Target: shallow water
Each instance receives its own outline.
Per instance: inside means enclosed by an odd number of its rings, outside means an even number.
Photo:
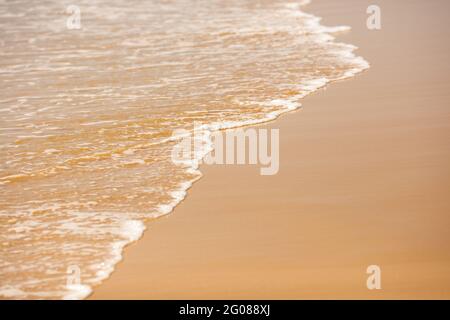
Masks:
[[[201,175],[194,163],[179,166],[171,162],[171,151],[177,140],[170,137],[175,129],[192,129],[194,121],[202,123],[207,131],[267,121],[298,107],[301,98],[332,81],[348,78],[368,67],[367,62],[353,54],[354,47],[334,41],[334,33],[349,30],[345,27],[326,28],[320,25],[317,17],[304,13],[300,2],[235,0],[119,1],[76,1],[81,11],[81,29],[68,30],[66,26],[68,3],[49,1],[0,1],[0,82],[0,190],[0,295],[7,298],[82,298],[89,294],[92,287],[107,277],[120,259],[123,246],[140,237],[146,221],[170,212],[176,204],[184,198],[186,189]],[[81,285],[68,285],[66,271],[75,265],[81,271]]]

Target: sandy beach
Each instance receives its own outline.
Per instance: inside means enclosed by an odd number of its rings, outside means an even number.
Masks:
[[[258,165],[201,166],[204,177],[193,185],[184,201],[170,214],[149,223],[143,237],[125,249],[124,258],[117,266],[111,277],[95,288],[90,299],[307,299],[311,298],[344,299],[450,298],[450,196],[450,143],[450,76],[448,59],[450,31],[447,18],[450,7],[449,1],[377,1],[382,13],[382,30],[368,30],[366,9],[373,1],[315,1],[303,9],[322,18],[322,25],[349,25],[353,30],[339,35],[338,40],[358,46],[357,54],[363,56],[372,67],[353,78],[332,84],[303,100],[301,109],[260,127],[280,129],[280,172],[273,176],[260,176]],[[368,290],[366,286],[368,265],[378,265],[381,269],[381,290]]]

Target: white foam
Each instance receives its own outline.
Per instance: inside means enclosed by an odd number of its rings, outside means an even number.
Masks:
[[[66,286],[68,292],[63,296],[63,300],[80,300],[85,298],[90,294],[91,294],[92,290],[90,286],[79,284],[74,284]]]
[[[47,154],[51,154],[60,152],[59,150],[55,149],[51,149],[53,148],[44,150],[44,153]]]
[[[99,265],[93,267],[99,269],[96,274],[96,278],[91,281],[95,284],[98,284],[102,281],[108,278],[113,271],[114,271],[114,267],[118,262],[122,260],[122,252],[125,246],[133,242],[138,240],[142,235],[145,230],[145,226],[142,221],[134,220],[126,220],[122,222],[118,234],[122,236],[123,240],[112,243],[110,251],[111,251],[111,258],[103,262]],[[79,297],[83,298],[90,294],[85,286],[82,288],[78,286],[78,291],[71,296],[76,298]],[[86,296],[82,296],[83,293]]]
[[[145,225],[140,221],[134,220],[128,220],[123,222],[121,232],[122,236],[126,238],[129,242],[133,242],[138,240],[142,235],[145,229]]]
[[[26,297],[27,293],[18,288],[10,285],[6,285],[2,287],[0,287],[0,296],[2,296],[6,298],[14,298],[18,299]]]
[[[108,124],[116,122],[112,120],[101,120],[103,121],[98,121],[83,123],[80,125],[86,126],[99,125],[104,124]]]

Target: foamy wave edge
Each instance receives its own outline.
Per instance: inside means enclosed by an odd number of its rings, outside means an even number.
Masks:
[[[323,88],[330,83],[350,78],[367,69],[370,67],[369,63],[363,58],[354,54],[357,47],[349,44],[339,43],[345,47],[345,49],[335,53],[342,59],[346,61],[351,60],[357,67],[346,71],[342,77],[335,79],[319,78],[310,80],[306,84],[302,84],[302,88],[306,92],[294,96],[289,99],[275,99],[265,102],[264,105],[274,107],[278,107],[281,109],[270,112],[264,118],[241,121],[220,122],[204,125],[199,128],[202,132],[201,136],[206,147],[195,155],[195,159],[185,164],[187,172],[195,175],[194,179],[187,181],[181,183],[178,189],[171,192],[173,200],[166,204],[161,204],[158,211],[148,214],[146,218],[157,218],[171,213],[177,205],[183,201],[186,197],[188,189],[203,176],[199,168],[199,163],[212,149],[212,142],[211,135],[215,132],[221,130],[225,130],[255,125],[273,121],[283,114],[299,109],[301,106],[299,100]],[[125,220],[123,223],[123,235],[126,239],[113,243],[113,249],[114,257],[105,263],[104,271],[100,273],[95,281],[97,285],[109,277],[114,270],[114,266],[123,259],[122,254],[125,247],[141,238],[146,228],[143,222],[138,220]],[[311,18],[311,26],[319,34],[324,34],[323,43],[334,41],[335,37],[330,34],[351,30],[348,26],[326,27],[320,24],[321,18],[298,10],[300,7],[309,4],[311,0],[305,0],[301,2],[287,4],[287,8],[292,10],[293,14],[304,16]],[[69,292],[64,295],[63,299],[86,299],[93,291],[92,286],[82,285],[70,287]],[[158,143],[180,140],[184,136],[179,136],[166,139]]]
[[[180,164],[184,164],[188,173],[197,175],[194,179],[181,183],[179,189],[171,192],[171,194],[174,199],[171,203],[160,205],[160,209],[157,213],[153,213],[149,216],[155,218],[169,214],[186,196],[188,189],[198,180],[203,176],[199,168],[199,164],[204,157],[212,150],[213,143],[211,137],[214,132],[256,125],[273,121],[283,114],[297,110],[302,106],[299,100],[323,88],[329,83],[344,80],[354,76],[370,67],[369,63],[361,57],[354,54],[358,47],[348,44],[338,43],[345,46],[347,50],[337,52],[342,60],[350,60],[359,66],[346,71],[342,77],[334,79],[321,78],[313,79],[302,85],[302,89],[306,89],[304,93],[295,95],[289,99],[274,99],[263,103],[264,106],[275,106],[281,108],[275,111],[269,112],[264,118],[241,121],[215,122],[210,124],[204,124],[195,128],[197,137],[201,137],[206,148],[197,152],[193,161],[180,161]],[[350,30],[349,26],[327,27],[320,25],[321,18],[299,11],[300,14],[314,19],[315,25],[319,33],[327,34]],[[189,133],[171,137],[163,140],[157,143],[163,143],[171,141],[178,141],[193,133],[191,130]],[[301,6],[309,4],[311,0],[305,0],[302,2],[289,4],[289,8],[296,10]],[[331,36],[324,38],[324,42],[334,41],[335,37]]]

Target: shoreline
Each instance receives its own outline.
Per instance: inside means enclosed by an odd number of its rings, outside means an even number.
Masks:
[[[385,38],[383,32],[364,30],[367,3],[353,1],[337,4],[314,2],[303,9],[323,18],[322,23],[328,26],[351,25],[353,30],[337,37],[338,41],[360,46],[355,55],[363,57],[373,65],[369,70],[350,79],[333,83],[301,100],[304,108],[257,127],[280,128],[280,174],[268,179],[258,175],[258,168],[253,166],[200,166],[203,178],[187,191],[189,196],[176,207],[172,213],[147,224],[147,230],[141,239],[126,248],[121,261],[111,276],[100,285],[93,288],[91,299],[242,298],[373,298],[450,297],[450,276],[446,272],[450,265],[450,256],[445,250],[445,226],[449,226],[449,218],[444,214],[450,206],[444,194],[448,185],[448,170],[445,165],[450,153],[443,139],[417,149],[419,143],[405,146],[405,134],[399,127],[407,127],[409,135],[422,142],[424,129],[431,137],[437,129],[449,134],[449,125],[445,121],[449,114],[445,109],[446,88],[433,87],[438,108],[424,121],[419,106],[408,110],[404,97],[411,89],[401,85],[411,79],[402,76],[385,78],[386,70],[406,68],[408,63],[393,64],[393,58],[381,66],[384,44],[403,34],[395,34]],[[380,292],[365,289],[365,268],[377,260],[387,277]],[[438,205],[433,212],[434,224],[422,213],[429,201],[420,202],[418,211],[411,204],[412,194],[429,198],[431,190]],[[385,159],[373,159],[374,153],[368,145],[381,152],[401,170],[405,164],[421,170],[406,171],[393,178]],[[431,153],[434,157],[425,158],[435,163],[431,173],[422,162],[405,163],[405,158],[398,154],[399,147],[416,160]],[[402,6],[381,1],[387,27],[396,24],[388,18]],[[384,192],[387,185],[379,177],[392,180],[397,198]],[[438,172],[445,175],[428,190],[421,190],[422,181],[430,184]],[[373,105],[380,102],[396,106],[400,105],[400,110],[373,109]],[[379,239],[377,228],[384,230],[385,239]],[[407,25],[415,18],[402,16]],[[418,245],[424,252],[418,253],[413,248]],[[414,1],[418,15],[421,4]],[[339,10],[347,10],[350,16],[342,15]],[[406,280],[418,278],[418,282],[410,283]],[[412,218],[404,213],[413,211]],[[399,222],[406,223],[402,231]],[[425,294],[431,288],[434,292]],[[414,236],[422,241],[414,241]]]

